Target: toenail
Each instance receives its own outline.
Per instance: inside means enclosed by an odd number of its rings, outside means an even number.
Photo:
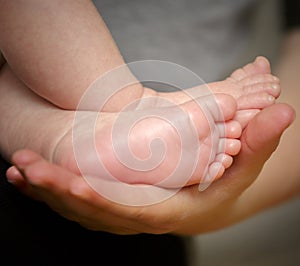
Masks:
[[[277,91],[278,89],[279,91],[279,85],[277,84],[272,84],[272,88]]]
[[[273,80],[277,82],[279,82],[280,81],[278,77],[274,76],[273,75]]]
[[[273,102],[275,101],[275,97],[270,95],[268,97],[268,101]]]

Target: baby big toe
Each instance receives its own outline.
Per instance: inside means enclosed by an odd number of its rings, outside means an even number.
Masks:
[[[248,64],[243,67],[236,70],[231,74],[231,77],[236,80],[238,80],[238,81],[251,76],[253,75],[262,74],[269,74],[271,71],[269,61],[264,57],[260,56],[256,58],[255,61]]]

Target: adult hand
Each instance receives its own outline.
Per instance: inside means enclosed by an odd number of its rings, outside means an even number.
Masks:
[[[142,207],[132,207],[117,204],[106,199],[91,189],[82,177],[78,176],[59,166],[50,163],[31,151],[25,150],[17,152],[13,157],[14,166],[7,171],[7,178],[18,187],[21,191],[29,196],[42,201],[66,218],[77,222],[86,228],[120,234],[151,233],[158,234],[163,233],[190,234],[196,234],[222,228],[237,222],[255,213],[260,210],[271,206],[262,201],[259,210],[256,205],[250,201],[240,199],[247,188],[252,184],[259,174],[264,164],[275,150],[284,131],[292,122],[295,116],[292,108],[284,104],[276,104],[263,110],[252,119],[244,131],[241,139],[242,147],[240,154],[236,157],[233,165],[229,168],[221,179],[215,182],[206,190],[200,193],[197,185],[181,189],[178,193],[169,199],[154,205]],[[274,197],[277,203],[284,200],[274,192]]]

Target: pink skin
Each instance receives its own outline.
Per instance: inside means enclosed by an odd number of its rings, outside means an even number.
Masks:
[[[265,109],[254,117],[243,132],[241,139],[242,148],[235,160],[235,164],[225,172],[223,178],[217,181],[204,192],[199,194],[197,186],[185,187],[173,197],[161,203],[146,207],[129,207],[116,204],[105,199],[90,188],[83,178],[57,165],[48,162],[32,151],[22,150],[15,153],[12,159],[14,164],[7,172],[8,179],[24,193],[29,196],[45,202],[54,210],[58,212],[63,216],[79,223],[85,227],[94,230],[101,230],[119,234],[134,234],[143,232],[156,233],[197,234],[219,229],[241,221],[263,209],[269,207],[286,198],[281,198],[281,191],[273,191],[271,199],[260,201],[258,207],[255,201],[246,198],[240,201],[245,191],[256,179],[264,164],[275,150],[284,131],[291,124],[295,117],[295,113],[290,106],[283,104],[276,104]],[[258,135],[257,131],[265,131],[265,135]]]
[[[122,113],[101,113],[96,123],[95,133],[96,139],[95,143],[98,154],[93,153],[93,142],[89,146],[89,140],[93,138],[94,127],[86,122],[96,114],[92,112],[88,114],[83,113],[76,132],[80,132],[80,136],[76,143],[76,147],[79,151],[78,157],[74,157],[72,137],[72,131],[66,134],[60,141],[54,153],[54,162],[58,162],[77,174],[82,173],[97,176],[104,171],[99,168],[99,158],[113,177],[122,182],[133,184],[154,184],[158,186],[176,188],[197,183],[204,177],[207,171],[208,178],[213,179],[222,174],[231,163],[228,158],[238,153],[240,149],[240,143],[237,138],[241,136],[241,127],[239,123],[232,120],[236,112],[236,104],[233,98],[228,95],[219,94],[215,96],[204,96],[177,106],[156,108]],[[165,181],[181,162],[184,171],[176,178]],[[193,154],[193,149],[195,156],[188,161],[180,161],[182,153],[186,148],[189,154]],[[134,168],[137,159],[146,160],[141,168]],[[150,145],[154,139],[158,139],[164,143],[154,147]],[[165,153],[161,164],[157,159],[162,148]],[[195,171],[190,173],[186,170],[191,168],[190,162],[197,165]],[[187,139],[191,141],[183,143],[180,142]],[[151,167],[151,159],[155,161]],[[219,115],[220,109],[223,115]],[[112,130],[116,127],[116,133]],[[130,150],[126,149],[129,144]],[[152,117],[153,113],[157,117]]]
[[[157,100],[153,106],[148,106],[129,113],[124,112],[122,117],[126,119],[138,117],[140,113],[149,114],[154,110],[163,116],[167,113],[171,122],[180,120],[182,124],[190,124],[195,128],[201,148],[195,171],[183,177],[185,183],[181,180],[171,180],[160,185],[164,187],[179,187],[183,185],[190,185],[219,178],[233,162],[232,156],[236,155],[240,148],[239,137],[241,133],[241,126],[245,127],[251,117],[257,113],[259,109],[274,103],[274,98],[278,96],[280,90],[271,90],[267,85],[263,92],[270,96],[271,91],[274,95],[271,100],[266,96],[266,100],[257,103],[253,102],[253,109],[243,109],[244,102],[238,103],[248,94],[249,104],[261,94],[262,82],[261,76],[266,77],[267,81],[274,80],[274,84],[278,86],[278,80],[269,74],[270,68],[267,60],[259,57],[254,63],[250,63],[241,70],[235,71],[229,80],[211,84],[207,85],[220,92],[228,90],[236,98],[237,102],[230,95],[201,96],[201,88],[190,89],[200,93],[199,98],[192,100],[188,97],[183,97],[184,92],[165,94],[158,95],[174,102],[177,110],[182,110],[186,115],[182,116],[173,111],[172,107],[160,106]],[[161,122],[146,120],[133,129],[130,136],[132,149],[138,157],[143,158],[149,156],[148,146],[154,138],[161,138],[168,146],[166,160],[154,171],[143,171],[143,175],[138,171],[132,171],[120,163],[114,155],[111,140],[112,128],[121,113],[110,113],[106,112],[101,114],[97,122],[96,133],[97,139],[96,143],[98,152],[104,164],[115,177],[124,182],[134,184],[156,184],[164,179],[169,175],[176,165],[180,152],[174,148],[180,144],[173,128]],[[48,129],[51,125],[44,125],[46,132],[56,132],[55,141],[50,142],[53,152],[44,152],[49,155],[49,160],[59,164],[80,175],[73,153],[72,128],[73,114],[69,111],[66,116],[63,112],[56,112],[53,108],[40,106],[40,108],[49,108],[48,120],[64,121],[63,134],[53,127]],[[91,154],[88,150],[80,153],[86,161],[84,173],[92,171],[97,162],[97,156],[87,157]],[[19,91],[25,90],[32,94],[25,86],[18,81],[14,81],[15,86],[20,86]],[[158,98],[157,94],[147,94],[140,100],[142,101],[150,96]],[[218,116],[219,108],[223,114],[223,118]],[[34,101],[38,101],[38,97],[34,97]],[[36,146],[36,140],[31,144]],[[240,109],[236,112],[238,104]],[[100,171],[96,173],[101,177]],[[189,102],[181,103],[188,99]],[[11,75],[9,79],[15,79]],[[253,92],[248,88],[254,88]],[[37,111],[42,115],[43,111]],[[59,129],[63,125],[57,125]],[[188,137],[193,133],[187,133]],[[141,146],[140,143],[147,143]],[[38,146],[35,150],[41,149]],[[86,124],[82,120],[82,125]],[[37,112],[33,110],[28,112]],[[231,85],[233,89],[229,89]]]
[[[248,64],[243,67],[236,70],[225,80],[207,84],[208,88],[214,93],[223,93],[231,95],[236,100],[238,105],[237,108],[239,111],[258,108],[257,109],[266,107],[273,103],[280,94],[280,83],[279,79],[271,74],[271,69],[269,61],[265,57],[259,56],[254,61]],[[188,94],[175,92],[173,93],[159,93],[159,97],[165,97],[177,103],[181,103],[188,100]],[[192,95],[201,96],[201,88],[197,87],[186,90]]]
[[[92,2],[87,0],[69,1],[62,2],[57,0],[45,1],[28,0],[23,2],[7,1],[2,3],[0,13],[0,49],[7,62],[19,79],[23,81],[32,91],[63,109],[75,110],[87,87],[98,77],[125,63],[119,50],[101,16]],[[270,74],[270,68],[267,60],[260,57],[254,64],[250,64],[235,72],[227,82],[218,83],[211,87],[213,93],[226,93],[239,100],[238,109],[250,109],[264,107],[269,95],[276,96],[270,87],[272,81],[264,80],[263,74]],[[111,112],[118,112],[127,104],[141,97],[144,92],[143,86],[138,83],[125,89],[114,95],[104,111]],[[264,83],[264,87],[253,85],[253,75],[262,75],[261,82],[256,77],[256,82]],[[254,91],[256,96],[246,97]],[[242,82],[235,82],[243,79],[247,79]],[[181,97],[178,93],[173,97]]]
[[[204,229],[207,224],[226,213],[225,218],[213,222],[216,228],[218,222],[224,224],[238,215],[232,211],[237,209],[233,203],[236,196],[253,181],[265,161],[276,146],[280,136],[292,119],[292,112],[288,107],[280,105],[268,108],[260,113],[258,111],[272,104],[279,94],[278,80],[271,78],[268,64],[261,59],[235,72],[226,82],[210,84],[213,93],[229,93],[237,102],[237,112],[234,118],[245,128],[241,138],[242,150],[236,158],[236,162],[223,177],[228,177],[215,182],[210,191],[220,184],[224,185],[209,197],[208,189],[197,205],[198,193],[186,193],[180,198],[174,197],[173,205],[163,205],[168,208],[133,209],[129,210],[116,207],[94,193],[90,189],[79,177],[58,166],[50,164],[39,157],[26,151],[20,157],[35,159],[27,164],[19,164],[18,152],[13,159],[29,182],[25,184],[19,171],[12,167],[8,174],[16,177],[16,184],[23,184],[24,192],[44,201],[64,215],[94,229],[120,232],[153,231],[159,232],[174,231],[191,232],[195,230]],[[123,61],[102,20],[98,18],[97,12],[90,1],[67,1],[63,4],[59,1],[26,2],[17,4],[8,0],[2,9],[2,28],[1,49],[14,72],[34,91],[64,109],[74,110],[86,86],[100,74],[122,64]],[[20,119],[17,123],[8,118],[8,126],[15,125],[12,134],[19,130],[26,136],[31,136],[23,143],[17,138],[13,151],[32,141],[31,145],[43,154],[51,155],[50,145],[57,136],[40,138],[41,134],[30,134],[29,126],[23,131],[19,126],[24,119]],[[127,91],[113,100],[105,111],[118,112],[129,102],[142,95],[143,89],[139,85],[135,89]],[[214,161],[222,160],[224,168],[232,163],[231,151],[226,150],[227,154],[215,155]],[[182,94],[173,94],[174,102],[181,104],[192,99],[183,100]],[[202,218],[201,209],[205,215],[211,206],[220,209]],[[26,106],[21,112],[32,113],[24,101],[19,101],[19,105]],[[41,116],[46,113],[52,114],[57,111],[49,107],[49,112],[39,112]],[[232,137],[229,127],[230,122],[226,122],[226,133]],[[257,129],[265,132],[263,137],[257,135]],[[242,180],[230,183],[231,180],[241,176]],[[59,122],[55,117],[49,117],[50,121]],[[193,213],[202,219],[193,220]],[[238,126],[231,126],[232,131],[237,131]],[[181,191],[193,191],[194,186]],[[176,216],[174,206],[180,209]],[[240,212],[245,213],[249,208],[245,208]],[[50,135],[48,130],[44,130],[44,134]],[[68,25],[68,35],[64,33]],[[7,156],[11,154],[8,146]],[[62,93],[70,97],[61,97]],[[57,175],[65,178],[56,179]],[[55,159],[49,155],[48,160]],[[37,31],[37,20],[40,26]],[[23,66],[19,61],[26,62]],[[229,136],[226,141],[232,141]],[[192,121],[196,122],[189,113]],[[74,44],[70,50],[70,43]],[[31,3],[34,9],[29,8]],[[13,118],[22,116],[18,114]],[[229,160],[226,164],[224,158]],[[52,132],[58,128],[52,128]],[[256,114],[255,118],[249,121]]]
[[[182,178],[164,181],[173,172],[179,161],[181,151],[179,140],[171,126],[156,119],[147,119],[132,128],[129,138],[129,145],[134,155],[138,158],[145,160],[154,152],[149,147],[152,140],[159,138],[165,143],[167,153],[161,165],[153,170],[141,171],[135,170],[122,161],[114,148],[114,140],[111,141],[113,127],[118,117],[118,114],[101,114],[96,129],[96,143],[98,154],[102,162],[113,177],[123,182],[131,184],[154,184],[165,187],[180,187],[184,184],[189,186],[200,182],[209,183],[213,180],[221,177],[224,172],[233,162],[233,156],[237,154],[240,149],[239,137],[241,133],[241,126],[245,127],[250,118],[254,116],[260,108],[273,104],[280,92],[279,80],[270,74],[270,64],[264,57],[258,57],[255,61],[236,71],[225,81],[208,84],[212,91],[220,93],[227,92],[235,98],[239,107],[237,113],[235,104],[232,100],[218,97],[218,103],[224,116],[224,121],[215,119],[212,114],[218,111],[217,107],[213,105],[215,99],[205,96],[200,104],[193,101],[189,95],[198,95],[201,100],[201,88],[196,87],[188,90],[188,94],[184,92],[168,93],[159,93],[146,89],[139,108],[148,110],[147,115],[151,115],[151,107],[163,116],[167,116],[170,121],[178,120],[179,114],[173,111],[171,107],[165,107],[165,101],[159,100],[164,98],[185,110],[192,122],[196,127],[201,145],[201,150],[195,171],[187,177],[182,172]],[[53,161],[65,166],[75,173],[91,174],[96,175],[101,171],[97,167],[100,159],[85,147],[79,154],[85,158],[84,166],[79,167],[71,151],[71,131],[60,142],[60,146],[56,150]],[[206,114],[210,114],[210,124],[199,106],[204,106],[209,102],[213,103]],[[150,97],[156,98],[152,105],[143,103]],[[135,116],[137,121],[141,110],[130,113],[130,117]],[[126,150],[127,141],[123,145],[118,151]],[[120,156],[126,158],[134,156],[129,154]],[[123,124],[127,124],[126,119],[123,114]],[[108,122],[104,130],[103,121]],[[86,143],[86,139],[82,139],[81,143]],[[123,135],[130,134],[125,130]],[[91,131],[88,136],[93,136]],[[80,122],[84,125],[84,119]]]

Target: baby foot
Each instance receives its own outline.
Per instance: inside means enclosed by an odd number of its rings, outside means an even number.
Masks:
[[[243,119],[243,120],[238,119],[242,125],[246,125],[251,117],[251,114],[256,114],[258,110],[262,109],[273,104],[280,94],[280,83],[278,78],[272,75],[269,61],[260,55],[255,61],[250,63],[243,67],[236,70],[225,80],[195,87],[183,91],[168,93],[157,93],[150,89],[145,89],[144,96],[145,97],[156,95],[168,99],[174,103],[179,104],[190,100],[195,97],[200,97],[209,93],[222,93],[230,95],[236,99],[238,112]],[[161,102],[157,104],[161,107]]]
[[[94,176],[112,181],[118,180],[128,184],[145,184],[171,188],[177,188],[198,183],[203,179],[207,183],[221,176],[226,168],[232,164],[232,157],[240,151],[240,143],[238,139],[241,133],[241,125],[232,119],[236,112],[236,101],[229,95],[220,94],[201,97],[179,105],[142,110],[128,111],[117,113],[77,112],[78,118],[72,135],[71,131],[59,142],[54,155],[53,161],[78,174]]]
[[[207,185],[213,180],[222,176],[223,172],[232,164],[233,157],[239,150],[239,142],[236,138],[240,136],[240,124],[232,120],[240,112],[254,112],[273,103],[280,93],[279,80],[270,74],[270,64],[265,58],[259,57],[253,62],[233,72],[231,76],[224,81],[207,84],[213,93],[225,93],[236,99],[238,111],[228,114],[227,110],[236,104],[226,100],[221,102],[221,106],[225,103],[231,103],[226,107],[221,107],[225,119],[213,116],[214,110],[219,110],[216,106],[208,107],[213,100],[213,95],[203,97],[203,90],[198,87],[187,90],[188,93],[182,91],[171,93],[157,93],[152,90],[146,90],[135,110],[118,113],[101,113],[100,119],[97,123],[96,140],[98,155],[92,152],[93,145],[88,149],[87,139],[81,139],[79,157],[84,159],[79,170],[74,156],[63,156],[65,151],[70,150],[71,142],[64,148],[58,148],[56,161],[79,174],[81,172],[96,175],[104,170],[98,168],[100,158],[105,167],[114,178],[123,182],[131,184],[154,184],[165,187],[178,187],[202,182]],[[174,174],[174,166],[176,167],[182,158],[182,151],[188,150],[187,145],[194,146],[189,148],[191,154],[199,153],[196,164],[185,165],[185,173]],[[182,146],[181,140],[192,139],[193,133],[188,130],[188,121],[192,121],[196,125],[199,143],[194,145],[186,144]],[[187,130],[184,137],[176,135],[176,126],[167,126],[164,116],[173,124],[180,124],[179,128]],[[242,126],[247,124],[251,116],[247,115],[243,121],[239,121]],[[91,138],[91,126],[86,129],[87,138]],[[195,163],[195,158],[191,158],[186,155],[184,156],[191,159],[185,163]],[[188,116],[177,112],[183,109]],[[154,139],[163,140],[160,146]],[[216,99],[225,97],[216,95]],[[165,154],[161,148],[165,148]],[[209,108],[204,112],[204,108]]]
[[[256,58],[254,62],[250,63],[243,67],[236,70],[225,80],[221,82],[217,82],[209,84],[209,86],[214,93],[226,93],[230,95],[236,99],[238,104],[238,110],[253,109],[262,109],[274,103],[275,99],[280,95],[280,83],[279,79],[271,74],[271,70],[269,61],[265,58],[260,56]]]

